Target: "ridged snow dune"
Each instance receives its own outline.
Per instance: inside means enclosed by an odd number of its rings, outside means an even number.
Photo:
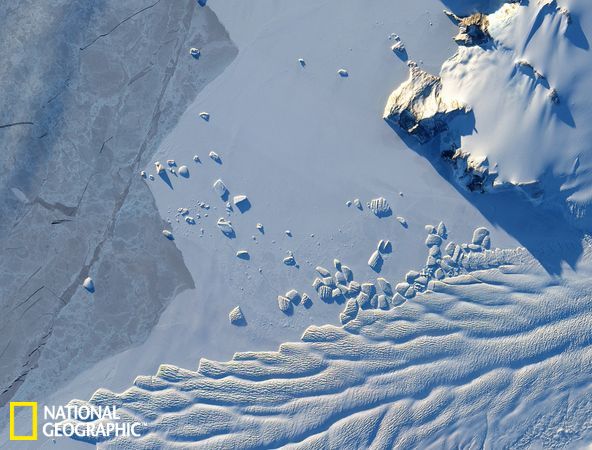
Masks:
[[[129,390],[119,394],[104,390],[97,391],[89,402],[98,405],[117,405],[125,419],[143,422],[141,439],[116,438],[98,445],[105,448],[148,449],[165,448],[341,448],[524,448],[534,446],[546,448],[581,444],[590,438],[592,338],[592,322],[590,274],[590,246],[587,242],[577,275],[567,271],[562,279],[551,278],[523,248],[470,251],[462,260],[463,274],[432,281],[428,290],[389,310],[366,310],[341,328],[333,326],[309,326],[300,342],[282,344],[278,352],[244,352],[223,363],[202,359],[196,372],[164,364],[155,376],[139,376]]]

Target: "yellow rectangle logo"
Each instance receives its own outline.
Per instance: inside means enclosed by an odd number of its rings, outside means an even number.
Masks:
[[[10,417],[9,415],[10,423],[10,441],[29,441],[38,439],[38,409],[37,402],[10,402]],[[31,435],[15,435],[15,409],[24,407],[31,408],[32,424],[32,430]]]

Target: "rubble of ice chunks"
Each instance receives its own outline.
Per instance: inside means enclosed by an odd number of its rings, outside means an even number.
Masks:
[[[344,325],[357,317],[358,311],[368,309],[390,309],[400,305],[419,294],[433,289],[434,283],[449,277],[454,277],[475,270],[498,266],[511,259],[510,254],[506,255],[503,250],[491,251],[490,234],[488,229],[480,227],[474,231],[471,242],[460,245],[450,241],[442,248],[448,237],[448,232],[444,223],[440,222],[437,226],[426,225],[427,236],[425,241],[428,248],[428,255],[425,266],[420,270],[411,270],[406,273],[404,281],[394,284],[382,277],[378,277],[375,283],[371,282],[360,283],[354,280],[350,270],[339,262],[339,268],[333,277],[328,276],[329,271],[321,267],[316,268],[319,275],[312,284],[320,299],[326,302],[334,301],[333,292],[335,288],[339,289],[346,306],[340,315],[340,321]],[[385,250],[387,241],[379,241],[379,248]]]
[[[357,198],[353,200],[353,204],[357,209],[362,210],[363,210],[363,207],[361,202],[359,198]]]
[[[383,117],[388,123],[401,129],[418,140],[422,144],[427,142],[436,136],[447,130],[449,121],[458,115],[467,113],[469,109],[458,101],[443,98],[441,78],[430,74],[421,69],[414,61],[408,62],[409,76],[389,97],[384,112]]]
[[[368,207],[377,217],[382,218],[392,215],[392,210],[389,204],[386,199],[382,197],[377,198],[373,199],[367,204]]]
[[[295,289],[291,289],[283,295],[279,295],[277,299],[279,309],[283,312],[288,315],[292,314],[295,307],[301,305],[308,309],[312,306],[312,299],[305,293],[300,293]]]
[[[487,15],[480,13],[476,13],[465,17],[461,17],[449,11],[445,10],[444,12],[459,28],[459,32],[453,39],[458,45],[467,46],[483,45],[490,41],[491,37],[488,31],[489,21]]]

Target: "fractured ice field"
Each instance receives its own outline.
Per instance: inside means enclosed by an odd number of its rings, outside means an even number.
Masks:
[[[195,286],[179,252],[159,235],[164,226],[142,177],[137,176],[152,159],[154,151],[195,96],[233,60],[238,51],[211,10],[196,11],[195,1],[178,2],[145,0],[86,2],[17,0],[6,4],[0,17],[0,44],[4,61],[0,70],[0,146],[0,329],[3,337],[0,346],[0,428],[5,429],[4,408],[15,396],[33,396],[40,400],[98,361],[145,340],[166,305],[173,299],[175,293]],[[205,55],[198,62],[189,55],[188,48],[198,44]],[[157,254],[161,264],[146,263],[150,254]],[[154,174],[154,165],[143,172]]]
[[[589,419],[592,408],[589,367],[592,362],[592,314],[589,307],[592,292],[589,282],[592,266],[592,247],[587,242],[579,273],[569,273],[561,281],[550,279],[547,273],[523,248],[469,252],[461,264],[463,273],[431,282],[430,289],[401,304],[386,309],[362,310],[342,328],[329,325],[308,327],[299,342],[282,344],[277,352],[237,352],[228,363],[201,359],[197,371],[163,364],[155,376],[138,376],[130,389],[118,394],[101,388],[89,401],[96,405],[118,405],[126,421],[144,422],[139,439],[116,438],[102,443],[109,448],[341,448],[531,448],[576,447],[591,438]],[[472,241],[480,239],[478,231]]]

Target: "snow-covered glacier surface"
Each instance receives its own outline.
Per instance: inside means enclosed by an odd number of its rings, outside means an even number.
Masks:
[[[461,259],[462,274],[435,281],[427,292],[388,310],[366,310],[342,328],[329,325],[309,327],[298,342],[282,344],[277,352],[237,352],[230,361],[223,363],[202,359],[196,371],[163,364],[156,375],[136,377],[133,387],[119,394],[99,389],[90,401],[97,405],[118,405],[126,420],[143,422],[142,438],[120,439],[104,443],[115,448],[378,448],[546,448],[582,445],[590,440],[592,403],[589,366],[592,358],[590,260],[592,249],[588,243],[577,275],[569,273],[560,281],[551,279],[541,266],[523,249],[471,251]]]

